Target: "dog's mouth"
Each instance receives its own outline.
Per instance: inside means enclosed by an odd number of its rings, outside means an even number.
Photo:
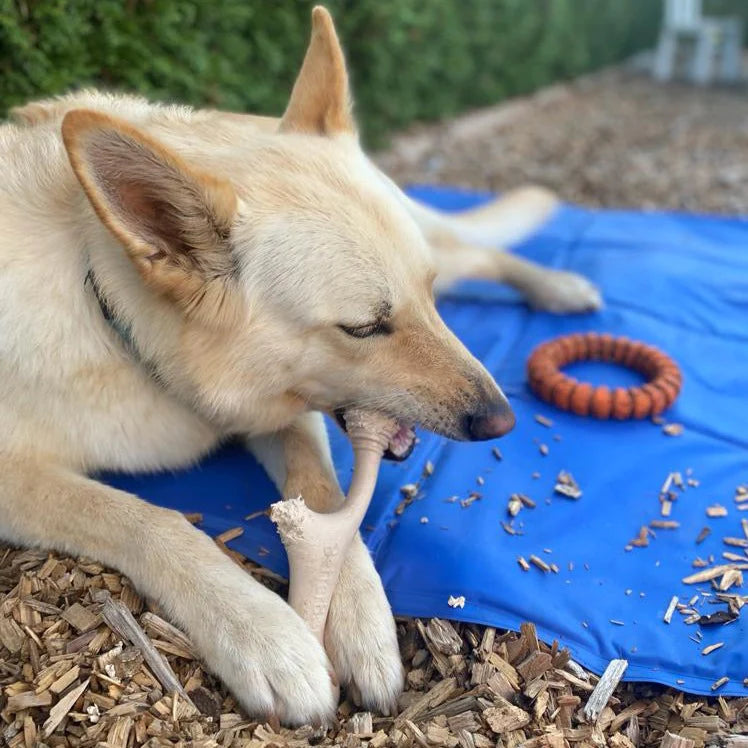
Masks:
[[[390,440],[389,445],[383,456],[386,459],[393,461],[402,461],[408,458],[412,453],[416,443],[416,438],[414,426],[398,421],[399,428],[395,434]],[[346,432],[345,409],[336,409],[333,414],[341,428]]]

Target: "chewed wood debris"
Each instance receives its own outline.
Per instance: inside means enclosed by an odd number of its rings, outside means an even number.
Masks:
[[[146,605],[126,578],[91,561],[70,559],[43,552],[0,548],[0,744],[15,748],[78,746],[104,747],[157,746],[297,748],[311,744],[371,747],[526,748],[640,748],[662,744],[667,748],[703,748],[710,744],[742,748],[738,736],[748,730],[748,698],[708,701],[660,688],[619,684],[625,661],[613,661],[601,679],[574,664],[566,650],[540,642],[532,624],[523,624],[520,634],[439,619],[399,619],[398,630],[407,683],[394,715],[385,717],[360,710],[349,697],[340,705],[335,726],[326,730],[309,726],[292,730],[246,718],[235,701],[201,665],[191,641],[155,607]],[[694,559],[694,570],[681,581],[697,587],[692,598],[672,596],[662,619],[669,623],[675,617],[714,631],[737,620],[748,601],[740,592],[748,562],[748,518],[741,520],[738,531],[723,535],[723,555]],[[656,541],[656,530],[681,531],[676,511],[680,494],[698,484],[689,471],[669,473],[660,489],[660,517],[642,525],[630,547]],[[252,563],[225,545],[242,532],[234,527],[216,539],[221,549],[261,582],[282,595],[287,581]],[[550,548],[538,548],[536,553],[516,558],[522,572],[552,576],[560,572]],[[507,500],[506,533],[521,535],[524,510],[536,508],[535,500],[516,492]],[[403,485],[397,515],[424,496],[422,485],[435,471],[428,461],[418,482]],[[560,471],[553,491],[569,499],[579,499],[583,493],[569,472]],[[726,644],[703,642],[700,628],[691,637],[706,658]],[[466,509],[483,495],[475,491],[446,499]],[[739,485],[735,493],[736,509],[748,511],[748,488]],[[454,594],[447,599],[448,607],[459,610],[467,605],[464,595]],[[716,696],[728,683],[726,676],[710,684]],[[724,516],[714,503],[708,518]],[[707,526],[695,541],[701,542],[711,530]],[[624,626],[628,621],[611,619],[610,624]],[[719,604],[705,611],[706,602]]]
[[[686,602],[681,602],[676,594],[672,596],[663,616],[663,621],[669,625],[677,611],[685,624],[712,627],[730,624],[739,618],[746,599],[733,591],[743,586],[743,572],[748,570],[748,519],[742,518],[740,522],[741,535],[727,535],[722,537],[722,542],[729,549],[723,551],[719,560],[712,554],[705,558],[698,556],[692,561],[692,567],[698,570],[683,577],[681,581],[686,585],[709,585],[709,591],[703,589]],[[689,488],[698,487],[699,483],[692,476],[693,471],[689,468],[685,472],[685,481],[682,472],[674,471],[667,475],[659,490],[660,514],[668,519],[656,519],[640,527],[638,533],[625,545],[626,550],[648,546],[656,537],[655,530],[680,530],[679,520],[670,519],[672,512],[677,511],[678,499]],[[720,519],[730,516],[727,508],[720,503],[713,503],[705,508],[707,518]],[[699,545],[711,535],[712,527],[704,526],[695,538],[695,545]],[[742,485],[735,489],[735,499],[739,504],[748,499],[748,489]],[[724,641],[701,647],[702,654],[707,655],[724,646]],[[698,629],[696,635],[689,637],[698,644],[701,644],[702,633]],[[719,606],[706,613],[699,607],[706,604]],[[713,688],[720,688],[727,682],[720,679]]]
[[[399,619],[398,633],[406,674],[406,686],[393,717],[363,712],[349,697],[340,705],[335,726],[325,730],[309,726],[291,730],[245,717],[232,697],[203,668],[189,639],[153,607],[146,604],[123,576],[94,563],[36,551],[2,549],[0,561],[0,744],[15,748],[78,746],[115,748],[177,746],[196,748],[301,748],[308,745],[342,745],[346,748],[426,747],[589,748],[606,744],[615,748],[658,746],[667,730],[700,748],[708,744],[725,744],[748,727],[748,699],[720,699],[714,702],[661,689],[620,684],[607,696],[600,686],[601,680],[572,661],[567,650],[540,642],[533,626],[525,623],[520,634],[439,619]],[[248,572],[276,591],[284,592],[284,581],[225,548]],[[731,592],[719,594],[741,608],[747,601]],[[584,714],[591,702],[599,716],[592,723]],[[165,665],[162,673],[147,663],[156,662],[154,650]],[[463,596],[455,593],[448,602],[456,607],[463,605]],[[107,605],[120,612],[119,616],[104,610]]]
[[[669,436],[679,436],[683,434],[684,430],[684,425],[677,423],[671,423],[663,426],[663,433]]]
[[[554,492],[570,499],[578,499],[582,496],[582,492],[579,486],[573,477],[572,474],[566,471],[562,471],[558,474],[554,488]]]

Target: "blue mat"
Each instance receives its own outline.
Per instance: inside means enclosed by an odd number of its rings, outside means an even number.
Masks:
[[[694,558],[743,550],[722,545],[723,536],[744,537],[733,497],[737,484],[748,481],[748,224],[741,220],[563,207],[539,235],[515,251],[551,267],[579,270],[602,286],[607,308],[591,316],[562,317],[530,312],[511,290],[483,282],[466,282],[441,299],[439,306],[446,321],[503,386],[517,414],[517,428],[498,443],[504,460],[494,458],[491,443],[457,444],[425,433],[408,462],[386,465],[363,529],[396,614],[438,616],[515,629],[525,620],[534,621],[543,640],[559,639],[579,662],[599,674],[613,657],[629,659],[626,679],[657,682],[708,695],[712,683],[726,674],[731,679],[718,693],[748,696],[748,614],[732,624],[713,627],[687,626],[677,611],[670,626],[662,622],[666,607],[674,594],[683,602],[698,594],[697,610],[707,613],[723,608],[710,602],[710,584],[683,585]],[[685,388],[667,418],[685,425],[682,437],[667,437],[651,422],[600,422],[561,413],[539,402],[526,387],[524,368],[527,355],[539,341],[578,330],[599,330],[644,340],[668,351],[682,366]],[[136,477],[110,476],[110,482],[166,506],[204,513],[203,528],[211,535],[242,524],[245,533],[230,545],[277,572],[286,573],[285,554],[271,523],[264,517],[246,522],[242,518],[276,500],[276,492],[257,465],[237,447],[228,446],[193,469],[177,474]],[[641,526],[660,517],[658,491],[670,471],[688,471],[701,485],[687,488],[673,505],[672,517],[681,527],[657,532],[648,547],[624,550]],[[413,195],[446,210],[477,205],[485,197],[446,189],[412,189]],[[538,506],[522,510],[513,525],[524,534],[511,536],[502,529],[508,498],[514,491],[529,495]],[[421,482],[422,496],[397,516],[401,485],[419,480],[426,460],[434,463],[434,474]],[[561,469],[572,472],[584,493],[577,502],[552,494],[556,476]],[[345,438],[331,426],[333,448],[342,484],[347,484],[352,458]],[[584,366],[576,373],[597,381],[631,382],[633,375],[600,364]],[[559,573],[523,572],[515,559],[532,554],[558,566]],[[717,502],[728,508],[728,517],[709,520],[704,509]],[[483,497],[466,508],[449,497],[463,499],[477,489]],[[466,596],[464,610],[447,607],[449,595]],[[551,430],[533,420],[538,412],[554,419]],[[700,653],[706,645],[722,641],[724,646],[706,657]],[[713,532],[700,546],[694,541],[705,525]],[[548,444],[549,455],[541,456],[538,444]]]

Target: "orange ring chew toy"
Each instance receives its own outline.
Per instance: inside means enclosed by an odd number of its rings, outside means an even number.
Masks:
[[[670,357],[655,347],[623,337],[615,338],[609,334],[588,333],[563,336],[541,344],[535,348],[528,359],[527,370],[531,389],[543,400],[565,410],[584,416],[590,415],[600,419],[641,419],[660,414],[674,402],[680,392],[682,377],[679,367]],[[596,387],[568,376],[559,371],[564,365],[583,360],[595,360],[611,362],[636,370],[649,380],[641,386],[611,389],[604,385]]]

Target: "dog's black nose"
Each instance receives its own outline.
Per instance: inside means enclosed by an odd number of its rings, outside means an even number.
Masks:
[[[491,410],[469,415],[467,419],[467,429],[470,439],[474,441],[488,440],[502,436],[511,431],[515,424],[515,416],[508,403],[503,402]]]

